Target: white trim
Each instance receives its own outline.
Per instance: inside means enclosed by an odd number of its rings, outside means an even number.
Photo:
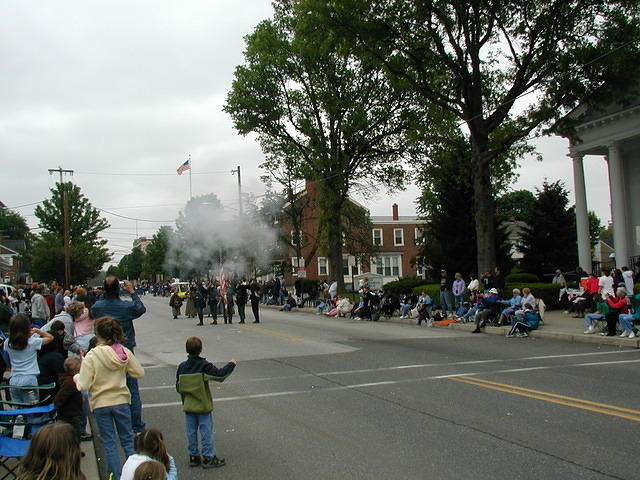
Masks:
[[[329,275],[329,265],[327,257],[317,257],[317,265],[318,275],[327,276]],[[326,270],[325,274],[321,272],[321,261],[323,262]]]
[[[393,242],[394,246],[403,246],[405,245],[404,238],[404,229],[402,228],[394,228],[393,231]],[[401,242],[399,243],[398,244],[397,239],[396,232],[400,232],[400,238]]]
[[[384,244],[383,236],[385,231],[381,228],[373,228],[372,231],[372,241],[373,245],[378,246],[383,246]],[[376,243],[376,239],[375,234],[376,230],[380,232],[380,243]]]

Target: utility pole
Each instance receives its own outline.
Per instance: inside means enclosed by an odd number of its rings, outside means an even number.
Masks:
[[[63,183],[63,175],[66,174],[73,176],[74,171],[69,169],[62,169],[60,166],[56,169],[47,169],[51,176],[57,172],[60,176],[60,184],[63,189],[63,204],[64,226],[63,244],[64,252],[64,264],[65,288],[69,288],[70,284],[70,252],[69,213],[68,194],[67,189],[64,188]]]
[[[243,214],[242,198],[241,181],[241,175],[240,166],[237,166],[237,169],[232,170],[231,173],[232,175],[237,174],[238,184],[238,192],[239,212],[240,216],[244,215]]]

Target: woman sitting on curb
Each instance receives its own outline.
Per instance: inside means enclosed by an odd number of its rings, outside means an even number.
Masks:
[[[609,312],[609,307],[607,302],[603,301],[599,293],[592,294],[592,303],[595,307],[595,311],[593,313],[589,313],[585,315],[585,322],[586,330],[582,333],[587,334],[593,334],[595,331],[595,327],[594,322],[600,320],[604,319]]]
[[[526,303],[524,307],[523,321],[514,321],[513,325],[510,331],[506,336],[508,337],[512,337],[516,335],[522,337],[528,337],[530,331],[537,329],[539,327],[540,319],[539,313],[535,312],[532,305]]]
[[[625,336],[631,339],[635,338],[639,334],[636,334],[633,326],[635,320],[640,322],[640,293],[635,295],[634,299],[635,301],[635,309],[633,314],[627,313],[628,314],[621,313],[619,316],[619,321],[621,328],[623,332],[621,336]]]
[[[622,287],[617,289],[615,297],[610,294],[607,294],[607,302],[611,312],[605,316],[607,323],[607,332],[601,332],[601,335],[606,336],[616,336],[616,325],[620,314],[629,314],[629,305],[625,288]]]

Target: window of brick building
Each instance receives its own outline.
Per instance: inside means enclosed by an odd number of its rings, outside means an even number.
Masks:
[[[377,246],[382,246],[383,244],[383,230],[381,229],[377,229],[377,228],[372,230],[373,234],[373,244]]]
[[[404,244],[404,230],[401,228],[398,228],[394,229],[394,245],[397,246],[403,246]]]

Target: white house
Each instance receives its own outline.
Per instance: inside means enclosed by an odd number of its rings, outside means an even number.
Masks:
[[[570,140],[569,155],[572,159],[575,191],[577,232],[579,264],[587,272],[591,271],[592,265],[589,231],[587,199],[583,166],[583,158],[588,155],[601,157],[608,165],[608,176],[613,225],[615,262],[617,267],[626,265],[632,268],[640,257],[640,184],[640,93],[635,92],[625,104],[615,103],[600,105],[587,102],[574,109],[566,118],[573,122],[573,131],[561,131],[560,135]]]

